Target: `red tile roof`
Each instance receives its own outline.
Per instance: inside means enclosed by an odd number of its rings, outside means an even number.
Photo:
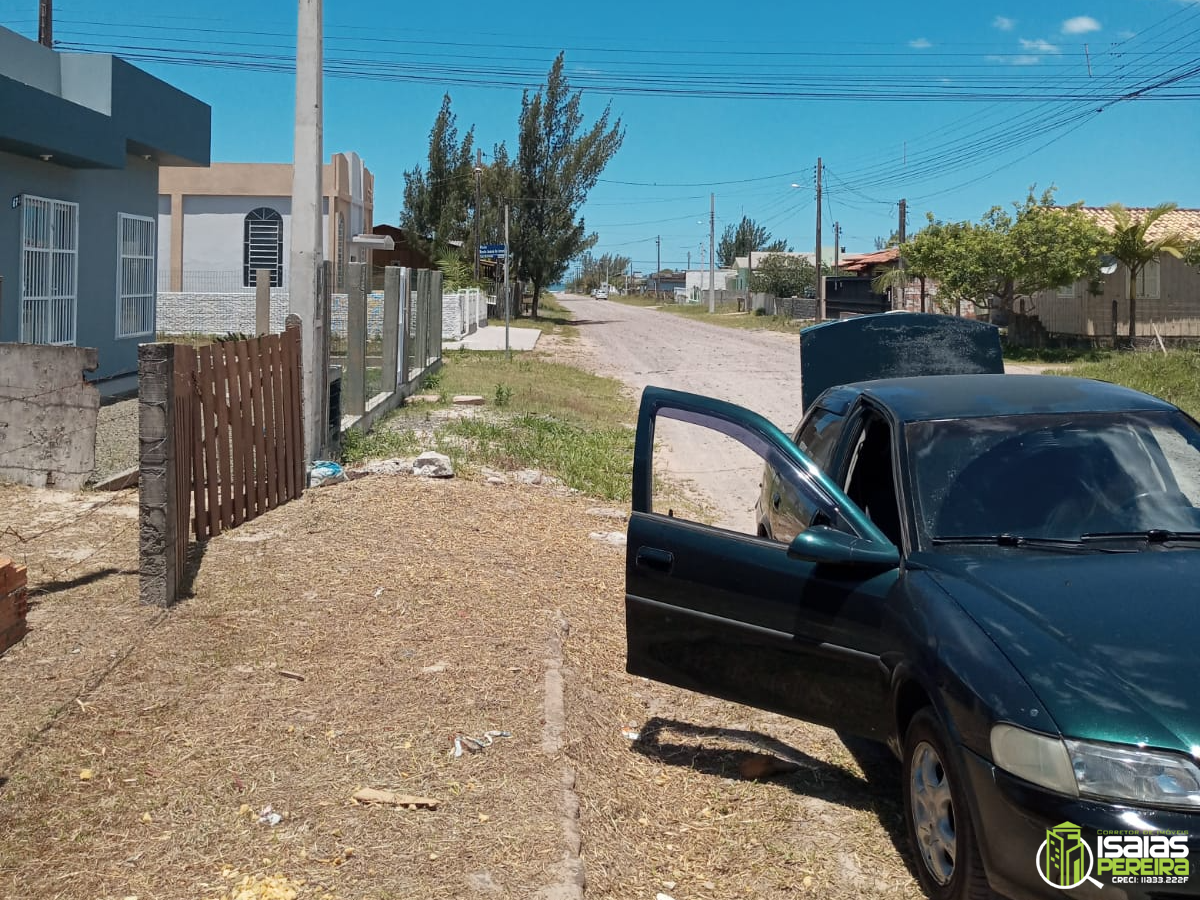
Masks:
[[[1181,209],[1171,211],[1163,216],[1151,227],[1148,237],[1152,240],[1166,233],[1177,231],[1190,239],[1200,239],[1200,209]],[[1101,227],[1110,232],[1115,228],[1112,213],[1105,207],[1083,207],[1082,211]],[[1127,207],[1127,211],[1137,220],[1149,212],[1151,208],[1141,207]]]
[[[865,271],[875,265],[881,265],[898,261],[899,255],[899,248],[891,247],[874,253],[860,254],[846,258],[847,261],[843,262],[842,268],[855,272]]]

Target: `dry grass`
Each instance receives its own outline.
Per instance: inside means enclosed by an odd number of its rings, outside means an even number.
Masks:
[[[30,635],[0,662],[0,715],[15,723],[0,747],[0,896],[63,898],[199,898],[225,895],[244,874],[275,874],[304,883],[300,897],[374,898],[533,897],[554,880],[561,853],[560,762],[541,753],[543,680],[547,644],[561,612],[571,625],[563,646],[569,720],[565,752],[577,775],[589,896],[634,899],[663,891],[676,898],[919,896],[893,844],[900,827],[894,765],[882,764],[874,781],[831,732],[646,682],[624,674],[623,552],[587,539],[588,532],[614,527],[584,513],[591,501],[536,487],[494,487],[468,481],[373,477],[320,489],[208,544],[191,597],[166,615],[137,605],[130,495],[45,538],[23,545],[37,593]],[[48,505],[44,491],[0,490],[5,525],[27,534],[64,518],[61,499]],[[354,806],[348,798],[360,786],[440,798],[436,812]],[[762,782],[740,776],[739,763],[763,751],[794,759],[800,770]],[[452,733],[478,734],[495,728],[513,732],[480,755],[447,757]],[[268,804],[286,817],[277,827],[258,824],[258,812]],[[49,584],[66,564],[79,584]],[[644,736],[632,743],[620,731],[631,722]],[[71,512],[102,497],[79,495]]]

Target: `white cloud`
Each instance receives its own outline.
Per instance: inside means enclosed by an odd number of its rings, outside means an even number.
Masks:
[[[1137,36],[1137,33],[1131,30],[1123,30],[1117,33],[1117,37],[1123,40],[1128,40],[1133,38]]]
[[[1072,35],[1085,34],[1101,30],[1101,25],[1097,20],[1089,16],[1078,16],[1065,20],[1062,24],[1062,33]]]
[[[1013,65],[1021,66],[1036,65],[1041,62],[1042,57],[1030,55],[1021,55],[1009,58],[1009,62]]]
[[[1012,31],[1016,24],[1016,20],[1002,16],[996,16],[992,24],[994,28],[1003,31]]]
[[[927,39],[923,37],[909,41],[909,46],[914,49],[927,49],[932,47],[934,45]]]
[[[1019,40],[1022,47],[1026,51],[1046,54],[1059,52],[1059,47],[1043,39],[1030,40],[1023,38]]]

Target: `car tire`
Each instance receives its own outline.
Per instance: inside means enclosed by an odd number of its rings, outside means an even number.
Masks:
[[[987,883],[969,809],[967,788],[942,727],[932,709],[927,707],[916,712],[906,732],[903,746],[902,785],[905,823],[918,880],[931,900],[990,900],[996,896]]]

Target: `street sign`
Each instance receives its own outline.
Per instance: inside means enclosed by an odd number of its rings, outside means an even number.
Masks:
[[[505,258],[506,252],[506,248],[504,244],[482,244],[479,249],[479,255],[481,259],[501,259]]]

